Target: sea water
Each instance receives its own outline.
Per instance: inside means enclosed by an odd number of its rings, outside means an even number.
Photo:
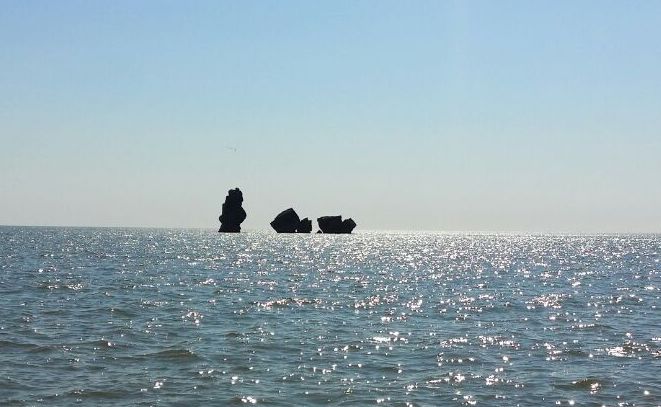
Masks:
[[[263,405],[267,406],[364,405],[418,406],[468,405],[499,406],[573,405],[648,406],[661,404],[661,235],[544,235],[413,233],[358,233],[351,235],[281,235],[263,232],[219,234],[211,230],[56,228],[1,227],[0,232],[0,405]]]

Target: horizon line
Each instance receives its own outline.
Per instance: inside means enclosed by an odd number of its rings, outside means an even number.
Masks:
[[[457,230],[423,229],[359,229],[354,231],[350,234],[375,233],[391,233],[395,234],[412,233],[443,234],[492,234],[515,235],[661,235],[661,231],[566,231],[558,230],[554,231],[504,230],[479,230],[475,229]],[[51,228],[92,229],[138,229],[181,230],[209,230],[218,233],[215,227],[185,226],[138,226],[116,225],[31,225],[9,224],[0,224],[0,228]],[[262,229],[247,228],[238,233],[262,233],[306,235],[313,235],[317,234],[316,232],[306,233],[278,233],[271,229],[266,228]]]

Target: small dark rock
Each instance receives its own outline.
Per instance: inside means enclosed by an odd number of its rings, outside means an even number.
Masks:
[[[229,190],[222,207],[222,211],[219,220],[221,224],[219,232],[237,233],[241,231],[240,224],[245,220],[247,215],[245,211],[242,207],[243,198],[242,193],[238,187],[232,190]]]
[[[357,225],[353,219],[351,218],[346,218],[342,223],[342,231],[339,233],[345,233],[350,234],[352,231]]]
[[[298,233],[311,233],[312,229],[312,221],[307,218],[303,218],[299,223],[297,230]]]
[[[343,221],[341,216],[324,216],[317,219],[319,226],[320,230],[324,233],[335,234],[349,234],[356,227],[356,223],[350,218]]]

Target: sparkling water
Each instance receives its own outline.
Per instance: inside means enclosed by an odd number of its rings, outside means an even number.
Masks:
[[[351,235],[280,235],[268,233],[219,234],[212,230],[45,228],[1,227],[0,232],[0,405],[264,405],[268,406],[363,405],[420,406],[461,405],[506,406],[567,405],[661,405],[661,235],[551,235],[403,233],[358,233]]]

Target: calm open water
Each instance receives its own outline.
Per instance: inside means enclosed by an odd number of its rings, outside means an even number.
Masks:
[[[360,233],[348,236],[253,233],[223,235],[210,230],[180,230],[0,227],[0,405],[264,405],[268,406],[363,405],[424,406],[460,405],[505,406],[565,405],[652,406],[661,404],[661,235],[536,235]]]

